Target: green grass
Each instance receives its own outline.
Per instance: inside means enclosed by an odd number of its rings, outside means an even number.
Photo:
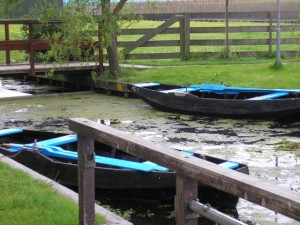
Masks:
[[[253,64],[248,64],[245,63],[241,64],[210,65],[175,66],[137,71],[132,69],[125,71],[125,76],[120,80],[128,82],[158,82],[163,83],[184,85],[208,83],[213,83],[218,84],[223,83],[230,86],[259,87],[262,88],[298,88],[299,90],[300,84],[299,73],[300,67],[300,63],[284,63],[282,69],[275,69],[272,67],[273,63]]]
[[[39,224],[48,225],[79,225],[78,212],[78,207],[70,200],[63,197],[53,190],[50,185],[42,181],[33,179],[23,172],[11,168],[5,164],[0,162],[0,219],[0,225],[12,225],[10,224],[18,225],[35,225]],[[97,224],[104,224],[104,218],[96,216]]]

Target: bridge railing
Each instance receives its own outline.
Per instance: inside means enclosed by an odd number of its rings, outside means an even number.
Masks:
[[[231,170],[229,170],[203,160],[177,152],[164,146],[158,145],[153,143],[104,125],[82,118],[75,118],[69,120],[69,128],[78,134],[78,151],[87,151],[91,155],[92,144],[95,140],[146,160],[148,160],[168,168],[176,173],[176,198],[175,202],[176,224],[181,225],[187,224],[192,225],[198,224],[198,220],[193,210],[194,201],[198,198],[198,181],[204,184],[259,205],[294,219],[300,221],[300,195],[296,193],[282,188],[270,183],[264,182],[256,178]]]
[[[0,20],[0,24],[4,25],[4,40],[0,40],[0,51],[5,51],[6,66],[11,64],[11,51],[24,51],[28,52],[29,56],[30,71],[30,75],[35,75],[35,51],[50,50],[51,48],[51,40],[35,39],[34,27],[43,23],[38,20]],[[28,26],[28,37],[21,40],[15,40],[15,38],[11,38],[10,29],[11,25],[23,25]],[[64,22],[60,20],[52,20],[47,22],[47,24],[58,24],[58,25]],[[103,55],[99,53],[99,67],[103,66]],[[99,39],[100,37],[99,32],[97,32]],[[98,52],[102,51],[100,48]]]

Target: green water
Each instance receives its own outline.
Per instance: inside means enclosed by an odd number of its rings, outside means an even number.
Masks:
[[[62,96],[57,95],[10,100],[0,100],[0,108],[1,112],[0,123],[0,128],[17,127],[55,131],[68,131],[68,118],[83,117],[98,122],[102,120],[111,126],[140,137],[163,145],[191,150],[248,164],[251,175],[275,184],[300,193],[300,160],[298,147],[300,142],[300,122],[298,121],[284,123],[267,121],[220,119],[205,117],[198,117],[157,111],[138,99],[118,97],[95,93],[75,93]],[[263,224],[300,224],[292,220],[242,200],[238,204],[238,212],[241,219],[252,223]],[[155,218],[153,208],[149,204],[147,214],[143,215],[148,222]],[[117,209],[122,214],[132,214],[134,210]],[[168,217],[171,212],[167,212],[163,217]],[[288,146],[297,146],[288,150]],[[279,161],[276,167],[276,157]],[[286,142],[294,144],[287,145]]]

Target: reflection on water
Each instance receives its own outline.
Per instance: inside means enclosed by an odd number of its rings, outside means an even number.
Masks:
[[[0,124],[1,128],[12,127],[19,127],[55,131],[68,131],[68,118],[77,117],[84,117],[99,122],[103,120],[111,126],[153,142],[171,147],[182,148],[248,164],[251,175],[291,190],[300,193],[300,121],[287,121],[281,122],[246,120],[221,119],[205,117],[201,117],[161,112],[155,110],[138,99],[128,99],[100,94],[74,94],[57,97],[58,96],[13,100],[0,100],[0,107],[1,111]],[[135,224],[146,224],[153,219],[153,224],[172,224],[169,218],[173,218],[172,204],[164,205],[148,203],[140,203],[135,205],[122,205],[120,200],[110,202],[112,208],[129,217],[134,215]],[[253,221],[246,223],[259,224],[300,224],[300,223],[240,199],[237,209],[239,217],[244,221]],[[108,199],[102,198],[101,203],[108,204]],[[168,222],[160,222],[166,217]],[[158,213],[165,213],[161,218]],[[125,201],[130,204],[134,201]],[[160,210],[155,211],[158,205]]]

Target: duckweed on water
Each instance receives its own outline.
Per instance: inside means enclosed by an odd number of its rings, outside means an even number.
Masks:
[[[293,152],[296,156],[300,156],[300,142],[295,142],[284,139],[283,141],[278,143],[277,145],[276,143],[276,150],[279,151],[284,151]]]

